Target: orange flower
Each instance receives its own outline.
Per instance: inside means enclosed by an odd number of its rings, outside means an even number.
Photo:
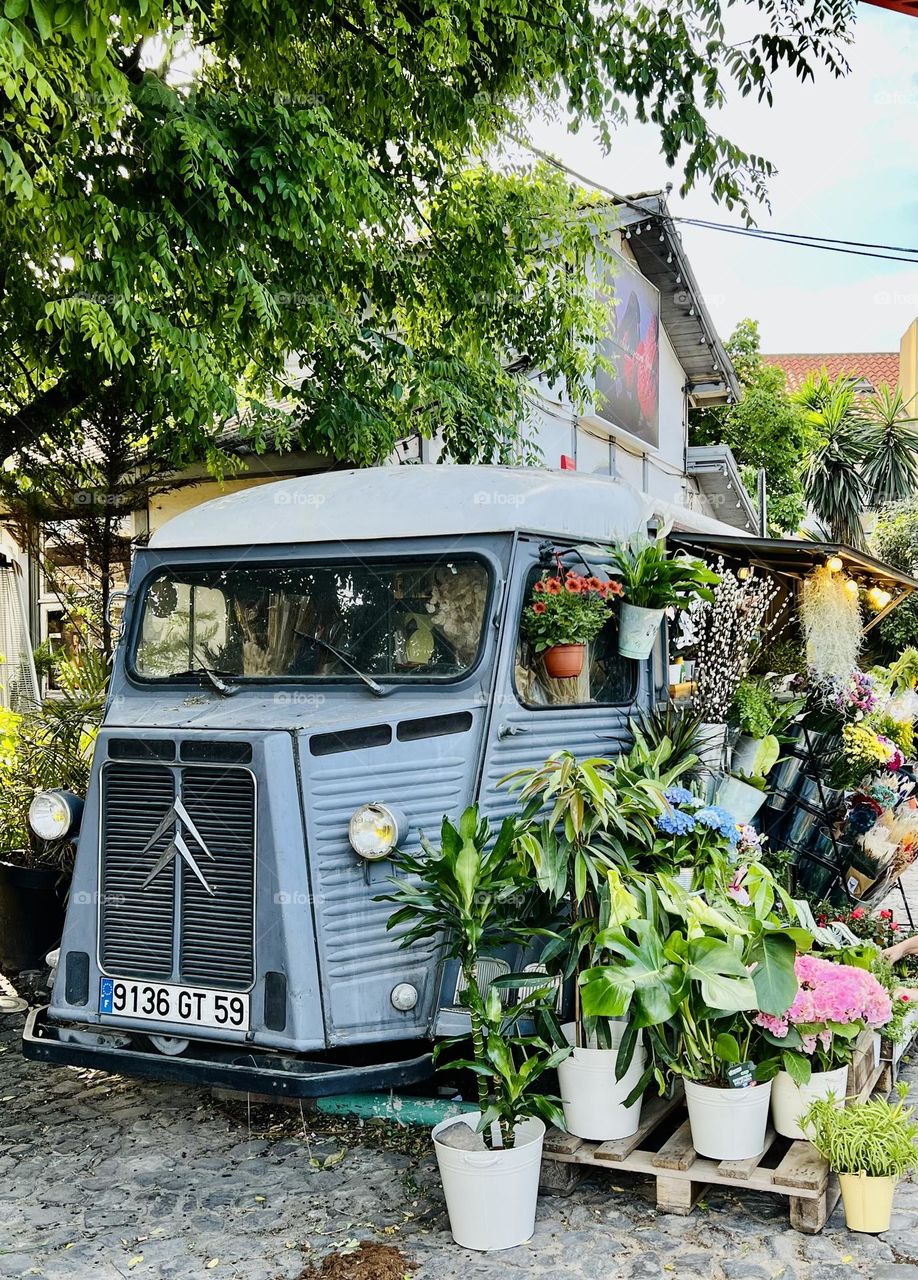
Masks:
[[[533,589],[535,593],[543,593],[546,589],[544,580],[541,579],[535,582]]]
[[[545,614],[547,607],[544,601],[537,601],[532,607],[532,612],[538,615]]]
[[[611,580],[605,584],[607,594],[617,596],[621,596],[623,592],[622,584],[615,580]]]
[[[595,591],[603,593],[606,585],[600,580],[593,575],[585,580],[585,585],[588,590]]]
[[[582,588],[581,580],[576,577],[567,577],[565,585],[567,591],[574,594],[578,594],[581,592]]]
[[[545,583],[545,590],[547,594],[554,595],[560,594],[562,590],[562,586],[559,580],[555,578],[548,578]]]

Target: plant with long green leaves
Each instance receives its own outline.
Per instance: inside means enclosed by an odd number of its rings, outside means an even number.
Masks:
[[[537,931],[532,923],[539,910],[539,896],[516,852],[517,821],[506,817],[492,844],[490,822],[473,805],[464,811],[457,826],[445,815],[437,847],[422,834],[420,854],[399,850],[392,857],[397,874],[391,891],[376,899],[397,905],[386,924],[389,931],[406,926],[400,940],[403,947],[434,940],[443,956],[457,959],[465,985],[459,1000],[469,1012],[473,1057],[460,1063],[475,1073],[481,1120],[478,1127],[489,1147],[492,1143],[492,1124],[496,1123],[502,1147],[512,1146],[516,1121],[535,1114],[557,1124],[560,1114],[556,1099],[536,1092],[533,1087],[540,1076],[567,1055],[540,1036],[518,1034],[517,1025],[523,1017],[548,1016],[557,993],[553,984],[542,981],[508,1009],[502,1006],[498,982],[484,993],[477,978],[480,955],[513,944],[528,945]]]
[[[863,415],[869,432],[870,450],[862,466],[862,474],[869,491],[868,499],[871,506],[908,499],[918,490],[918,421],[913,402],[908,406],[900,388],[892,389],[881,383],[875,395],[869,398],[863,408]]]
[[[797,392],[795,398],[805,411],[807,422],[816,434],[816,442],[809,454],[804,479],[804,486],[807,502],[832,539],[860,549],[866,544],[860,517],[869,498],[869,486],[863,475],[863,466],[872,453],[871,440],[865,424],[863,409],[851,379],[843,374],[832,382],[824,370],[820,375],[811,374]]]
[[[853,1101],[839,1110],[835,1098],[815,1099],[801,1119],[801,1125],[809,1140],[835,1173],[848,1174],[865,1174],[869,1177],[898,1177],[918,1166],[918,1125],[913,1118],[915,1108],[905,1106],[908,1087],[900,1083],[896,1103],[877,1097],[866,1102]]]
[[[640,608],[661,609],[672,607],[685,608],[694,598],[713,602],[714,597],[711,588],[719,582],[719,577],[701,561],[682,554],[669,555],[663,536],[654,539],[636,538],[618,543],[606,550],[611,562],[610,571],[621,584],[624,602]]]
[[[615,1069],[620,1080],[628,1069],[640,1033],[650,1049],[649,1063],[628,1100],[638,1097],[654,1076],[662,1092],[677,1074],[706,1083],[722,1082],[728,1067],[756,1055],[762,1038],[754,1024],[754,1014],[764,1009],[784,1012],[798,991],[793,962],[798,945],[810,945],[811,936],[779,919],[773,910],[782,893],[762,864],[750,864],[738,893],[725,868],[712,864],[705,876],[704,893],[690,893],[666,873],[635,877],[631,890],[635,901],[631,917],[596,938],[596,946],[606,952],[606,961],[580,974],[582,1006],[586,1017],[628,1018]],[[767,1078],[779,1068],[774,1053],[756,1064],[757,1078]]]

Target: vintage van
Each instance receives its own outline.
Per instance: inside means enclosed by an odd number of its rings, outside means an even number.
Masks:
[[[533,581],[558,553],[580,567],[585,548],[646,530],[663,505],[608,477],[493,467],[405,466],[315,475],[253,487],[199,506],[167,523],[136,553],[110,692],[79,832],[75,868],[51,1006],[31,1013],[23,1039],[27,1057],[294,1097],[403,1085],[429,1076],[431,1038],[463,1027],[455,973],[427,949],[402,950],[385,925],[391,908],[377,900],[391,874],[387,854],[476,800],[494,818],[512,808],[501,778],[564,747],[583,754],[614,753],[626,736],[628,714],[664,684],[662,648],[645,664],[618,657],[614,623],[595,640],[580,680],[546,681],[520,637],[520,613]],[[33,807],[39,834],[61,835],[77,820],[76,806],[52,791]]]

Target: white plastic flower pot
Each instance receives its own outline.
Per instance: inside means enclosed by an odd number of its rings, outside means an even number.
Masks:
[[[461,1247],[486,1252],[510,1249],[531,1239],[534,1229],[545,1124],[537,1118],[526,1119],[515,1126],[515,1144],[511,1149],[469,1151],[449,1147],[438,1141],[440,1133],[457,1122],[456,1116],[435,1125],[432,1132],[453,1239]],[[481,1118],[477,1111],[457,1118],[474,1130]]]
[[[718,1161],[747,1159],[759,1155],[764,1148],[771,1092],[771,1081],[737,1089],[713,1087],[686,1080],[685,1091],[693,1145],[698,1154]]]
[[[625,1106],[625,1100],[639,1081],[644,1068],[644,1051],[642,1042],[637,1046],[628,1069],[621,1081],[616,1081],[615,1072],[619,1043],[624,1027],[613,1027],[614,1047],[607,1050],[594,1047],[574,1047],[572,1054],[557,1066],[566,1129],[570,1133],[589,1140],[601,1141],[629,1137],[637,1131],[640,1123],[642,1100],[641,1096],[629,1107]],[[575,1045],[575,1026],[572,1022],[562,1028],[569,1044]]]
[[[766,793],[738,778],[727,776],[718,783],[716,796],[717,804],[734,817],[739,824],[747,824],[751,822],[766,800]]]
[[[829,1072],[813,1072],[807,1084],[797,1085],[786,1071],[779,1071],[772,1082],[771,1109],[773,1126],[778,1134],[796,1140],[806,1139],[807,1135],[799,1122],[814,1100],[827,1098],[830,1093],[834,1095],[838,1109],[843,1108],[847,1087],[848,1067],[844,1066]]]
[[[624,603],[620,606],[619,631],[619,655],[636,659],[646,659],[651,655],[664,615],[664,609],[648,609]]]

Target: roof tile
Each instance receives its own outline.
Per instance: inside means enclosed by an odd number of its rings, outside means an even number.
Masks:
[[[811,371],[818,373],[825,367],[830,378],[834,379],[843,374],[866,379],[876,390],[882,382],[894,388],[900,379],[899,352],[860,352],[862,353],[763,354],[763,361],[784,369],[788,391],[797,391]]]

